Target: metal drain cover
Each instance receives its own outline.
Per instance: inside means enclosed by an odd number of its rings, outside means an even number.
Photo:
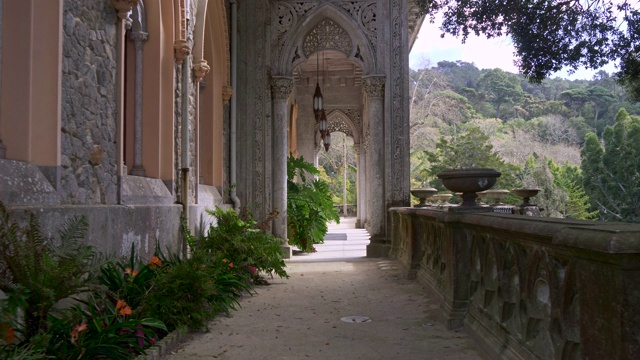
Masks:
[[[361,316],[348,316],[346,317],[342,317],[340,320],[344,322],[351,323],[364,323],[373,321],[369,317]]]

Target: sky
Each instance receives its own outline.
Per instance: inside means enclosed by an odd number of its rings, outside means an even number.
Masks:
[[[430,65],[426,67],[435,67],[438,62],[443,60],[452,61],[460,60],[473,63],[480,69],[489,69],[498,68],[513,73],[520,73],[514,63],[514,49],[509,38],[505,37],[490,39],[470,35],[464,45],[460,39],[446,34],[444,38],[440,37],[441,32],[438,28],[438,19],[434,25],[425,19],[409,57],[410,67],[415,70],[423,68],[425,63]],[[550,78],[557,77],[572,79],[592,79],[597,70],[580,69],[570,76],[566,70],[553,74]],[[616,69],[612,64],[603,69],[612,74]]]

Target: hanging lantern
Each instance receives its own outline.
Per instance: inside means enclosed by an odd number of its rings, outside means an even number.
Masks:
[[[323,98],[319,83],[316,84],[315,92],[313,98],[313,109],[317,123],[319,121],[323,108]]]
[[[322,108],[318,124],[320,133],[323,140],[326,137],[328,128],[328,123],[325,110],[323,109]]]
[[[331,137],[330,132],[327,131],[327,132],[323,140],[324,142],[325,151],[329,152],[329,149],[331,141]]]

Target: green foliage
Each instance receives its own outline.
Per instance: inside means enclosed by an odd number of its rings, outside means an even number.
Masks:
[[[478,80],[478,84],[477,84],[479,91],[483,93],[486,100],[494,105],[496,112],[495,117],[501,118],[503,110],[500,108],[504,105],[507,105],[520,103],[524,96],[524,93],[521,87],[519,79],[514,75],[505,72],[499,69],[494,69],[486,71]]]
[[[522,182],[525,187],[540,188],[540,193],[534,198],[534,202],[540,207],[544,209],[543,216],[588,220],[596,218],[597,212],[589,211],[589,198],[587,197],[581,184],[581,175],[578,167],[567,164],[558,165],[552,160],[547,158],[541,157],[534,153],[527,160],[522,172]]]
[[[93,294],[86,300],[82,300],[83,306],[75,306],[64,311],[64,317],[50,317],[51,328],[48,334],[49,339],[47,353],[60,359],[130,359],[133,354],[142,354],[145,348],[157,340],[156,330],[167,330],[163,322],[152,318],[137,319],[135,310],[131,309],[125,301],[113,299],[107,295]]]
[[[216,314],[215,309],[209,300],[216,294],[216,286],[214,280],[201,259],[193,257],[162,270],[162,274],[153,282],[153,287],[142,300],[142,310],[145,315],[162,319],[170,330],[177,328],[198,330],[207,328],[207,321],[211,320]]]
[[[136,256],[134,244],[132,244],[129,259],[126,261],[120,261],[110,262],[100,269],[101,275],[98,280],[104,285],[119,299],[124,299],[132,308],[138,308],[142,300],[147,294],[157,276],[157,265],[149,263],[143,263],[141,259]]]
[[[492,145],[488,142],[489,137],[482,132],[477,126],[469,126],[464,133],[455,135],[450,138],[441,137],[436,146],[435,151],[425,151],[426,156],[430,164],[424,171],[425,178],[431,179],[431,185],[439,189],[443,189],[442,182],[435,176],[440,172],[447,169],[478,168],[492,168],[502,173],[495,188],[513,188],[516,182],[514,176],[517,170],[515,166],[505,163],[499,154],[494,150]]]
[[[216,227],[212,223],[206,234],[195,242],[195,250],[211,256],[222,256],[235,264],[238,268],[246,270],[248,265],[273,276],[273,272],[280,277],[288,277],[285,270],[285,264],[282,258],[281,241],[271,234],[265,232],[258,227],[255,221],[250,218],[244,220],[232,209],[224,210],[218,207],[212,211],[206,211],[217,219]]]
[[[58,240],[45,238],[34,215],[31,215],[27,225],[23,227],[10,218],[8,210],[0,202],[0,288],[10,299],[21,298],[21,309],[24,313],[24,326],[14,329],[21,334],[23,341],[27,342],[39,332],[48,330],[47,316],[56,303],[73,295],[88,291],[90,285],[96,284],[96,275],[104,259],[96,254],[92,247],[82,243],[87,227],[87,220],[82,217],[70,219],[60,230]]]
[[[600,210],[600,215],[604,220],[615,221],[640,222],[640,148],[636,145],[640,143],[640,120],[630,117],[625,109],[620,109],[616,117],[614,127],[608,126],[604,130],[602,144],[594,133],[587,134],[584,146],[581,152],[581,166],[584,178],[583,183],[586,192],[589,196],[595,209]]]
[[[312,164],[305,161],[302,156],[296,158],[290,155],[287,164],[287,220],[289,243],[296,246],[302,251],[311,252],[314,244],[322,243],[328,230],[327,222],[332,220],[339,223],[340,219],[333,203],[327,183],[318,179],[307,179],[308,175],[318,175],[318,170]]]

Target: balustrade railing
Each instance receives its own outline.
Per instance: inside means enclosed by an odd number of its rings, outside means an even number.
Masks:
[[[490,213],[474,214],[459,214],[436,209],[394,208],[389,211],[392,218],[392,246],[390,257],[398,259],[405,269],[408,276],[431,288],[440,299],[442,313],[449,328],[464,327],[475,336],[492,356],[508,359],[632,359],[640,353],[640,225],[632,224],[577,221]]]

